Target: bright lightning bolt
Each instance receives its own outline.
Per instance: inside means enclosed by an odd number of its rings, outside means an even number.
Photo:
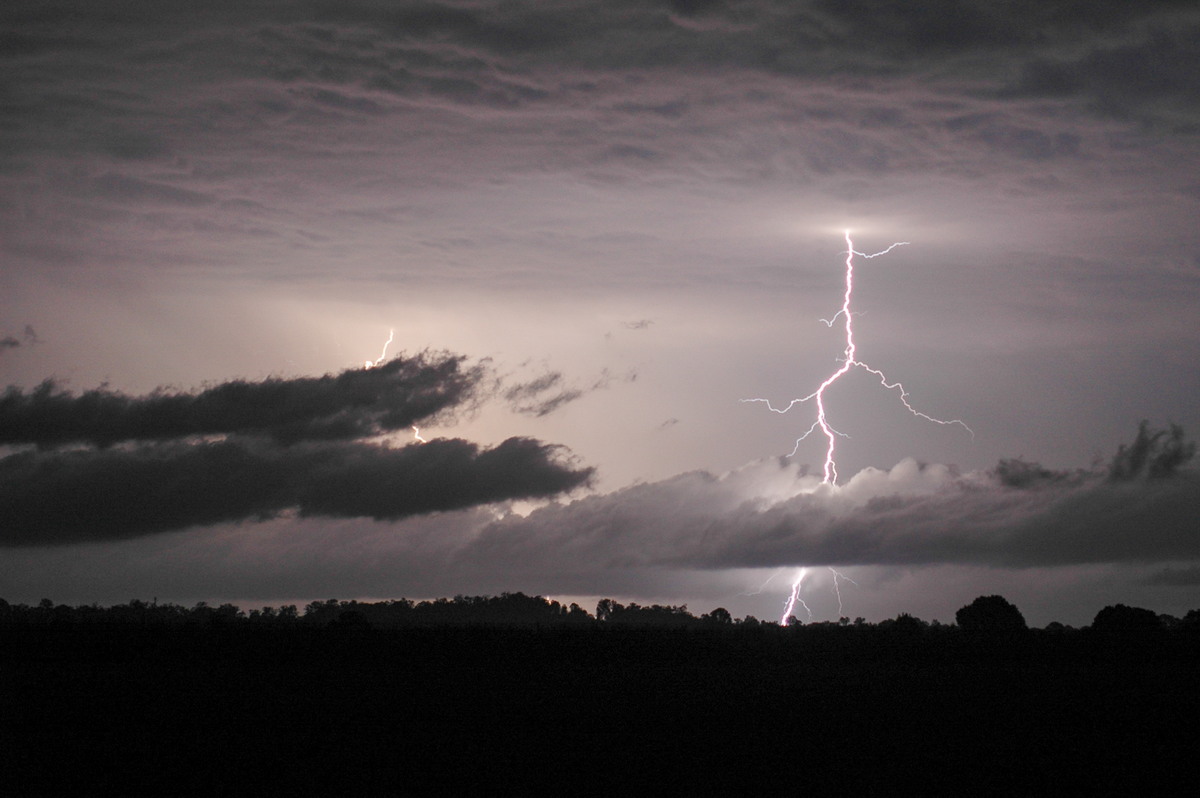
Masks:
[[[811,622],[813,618],[813,613],[809,607],[800,596],[800,591],[805,577],[807,573],[807,568],[800,568],[792,585],[790,594],[785,601],[785,607],[781,619],[780,624],[784,626],[788,625],[789,620],[792,616],[796,603],[800,604],[806,612],[809,621]]]
[[[780,621],[780,625],[787,626],[792,616],[797,603],[805,610],[809,622],[813,621],[813,611],[801,597],[801,591],[808,572],[808,568],[799,568],[789,594],[784,603],[784,610]],[[854,580],[830,566],[828,570],[833,574],[833,587],[838,603],[838,616],[841,617],[843,610],[843,604],[839,580],[844,580],[853,584],[858,585]]]
[[[421,436],[419,427],[412,425],[411,428],[413,432],[415,442],[428,443],[427,439]]]
[[[389,336],[386,342],[384,343],[380,357],[374,361],[368,360],[364,362],[364,368],[369,369],[379,365],[385,358],[388,347],[394,340],[394,329],[389,331]]]
[[[816,399],[817,418],[811,427],[796,440],[796,444],[789,456],[795,455],[801,441],[805,440],[812,432],[819,428],[828,440],[824,465],[824,483],[835,484],[838,477],[835,458],[836,436],[846,436],[832,427],[828,421],[825,402],[825,390],[854,367],[858,367],[879,377],[881,383],[887,390],[898,389],[901,402],[913,415],[941,425],[960,425],[974,436],[973,430],[959,419],[945,420],[935,418],[915,409],[908,401],[908,393],[900,382],[890,382],[884,373],[857,359],[857,347],[854,337],[851,308],[854,272],[854,255],[869,259],[883,255],[909,242],[896,242],[880,252],[869,254],[855,250],[849,231],[845,230],[845,239],[847,247],[845,265],[845,287],[842,306],[831,319],[821,319],[830,328],[839,317],[843,318],[846,338],[845,356],[839,369],[823,381],[816,390],[804,397],[792,400],[786,407],[776,408],[765,398],[744,399],[740,401],[765,403],[772,412],[783,414],[789,411],[796,405]]]
[[[807,431],[797,438],[789,457],[795,455],[801,442],[819,428],[827,439],[823,483],[835,485],[838,477],[835,459],[836,436],[847,437],[828,422],[825,403],[825,390],[856,366],[878,377],[882,385],[889,390],[898,389],[901,403],[913,415],[941,425],[958,425],[966,429],[974,439],[974,432],[966,423],[958,419],[946,420],[935,418],[915,409],[908,400],[909,395],[900,382],[890,382],[884,373],[857,359],[857,345],[854,338],[852,303],[854,270],[854,255],[872,260],[910,242],[895,242],[882,251],[869,254],[855,250],[848,228],[844,233],[847,248],[845,263],[845,287],[842,306],[830,319],[820,319],[830,329],[840,317],[844,320],[846,346],[841,367],[823,381],[815,391],[803,397],[791,400],[786,407],[776,408],[765,398],[744,399],[740,401],[765,403],[772,412],[781,414],[789,412],[795,405],[816,399],[817,418]],[[787,625],[797,604],[802,606],[812,621],[812,611],[799,595],[808,569],[800,568],[786,600],[781,625]],[[839,618],[843,610],[840,580],[844,579],[852,584],[858,583],[831,567],[834,591],[837,598]]]

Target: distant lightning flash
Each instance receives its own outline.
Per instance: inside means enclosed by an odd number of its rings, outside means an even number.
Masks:
[[[824,466],[824,483],[835,484],[838,476],[835,459],[836,436],[846,437],[830,425],[827,415],[824,396],[826,389],[854,367],[859,367],[879,377],[881,384],[888,389],[898,389],[901,402],[913,415],[941,425],[960,425],[974,436],[973,430],[959,419],[947,420],[938,419],[916,410],[908,401],[908,393],[900,382],[890,382],[884,373],[857,359],[857,346],[854,339],[851,306],[852,299],[855,255],[868,259],[879,257],[909,242],[896,242],[880,252],[868,254],[855,250],[849,230],[845,230],[845,239],[847,247],[845,265],[846,272],[844,298],[841,308],[831,319],[820,319],[830,328],[839,317],[844,319],[846,339],[845,357],[840,368],[822,382],[815,391],[801,398],[793,399],[786,407],[776,408],[765,398],[744,399],[740,401],[765,403],[772,412],[784,414],[798,404],[815,399],[817,408],[817,418],[811,427],[796,440],[795,446],[789,456],[794,456],[801,442],[818,427],[826,437],[828,442]]]
[[[388,338],[383,345],[380,357],[373,361],[367,359],[364,363],[364,369],[370,369],[379,365],[384,361],[389,346],[394,340],[394,329],[390,329]],[[415,442],[426,443],[428,442],[426,438],[422,437],[419,427],[412,425],[411,427]]]
[[[394,329],[389,331],[389,336],[386,342],[384,343],[380,357],[374,361],[368,360],[364,362],[364,368],[369,369],[379,365],[386,357],[386,353],[389,346],[394,340]]]

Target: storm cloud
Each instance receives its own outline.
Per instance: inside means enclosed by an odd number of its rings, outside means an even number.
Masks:
[[[163,440],[213,434],[264,435],[284,444],[305,440],[342,440],[368,437],[403,429],[453,409],[460,409],[479,397],[478,392],[486,372],[481,365],[466,365],[464,357],[426,353],[410,357],[397,357],[372,368],[357,368],[319,377],[270,378],[259,381],[232,380],[195,392],[173,392],[162,388],[150,395],[137,397],[99,388],[74,395],[49,380],[27,392],[11,386],[0,397],[0,443],[56,446],[79,441],[104,447],[125,440]]]
[[[291,510],[301,516],[360,517],[389,520],[513,499],[547,497],[585,485],[592,469],[575,467],[558,448],[529,439],[513,438],[489,449],[458,439],[441,439],[394,448],[355,442],[281,446],[265,441],[229,440],[217,443],[166,443],[123,449],[20,453],[0,461],[0,544],[45,546],[75,542],[113,540],[232,521],[263,520]]]
[[[995,471],[957,474],[944,466],[923,466],[910,459],[887,471],[867,469],[835,489],[780,461],[764,461],[720,477],[702,471],[536,510],[526,518],[512,517],[489,524],[461,556],[522,569],[541,562],[549,569],[565,561],[593,563],[597,568],[727,569],[814,565],[973,565],[1014,568],[1200,559],[1200,540],[1194,521],[1200,514],[1200,473],[1186,469],[1160,479],[1113,480],[1103,473],[1075,472],[1035,486],[1015,487],[1005,484]]]
[[[888,471],[866,468],[841,487],[822,483],[802,468],[781,460],[760,461],[720,477],[702,471],[537,510],[525,518],[512,517],[489,525],[468,550],[468,556],[511,557],[513,566],[536,561],[543,552],[571,551],[571,557],[611,567],[706,569],[774,567],[792,565],[963,565],[1020,568],[1107,563],[1142,563],[1200,560],[1200,470],[1185,468],[1196,452],[1179,426],[1156,431],[1143,421],[1132,444],[1121,445],[1106,468],[1057,471],[1017,459],[1005,460],[989,471],[958,474],[955,469],[906,460]]]
[[[140,398],[98,388],[75,396],[48,381],[27,393],[11,386],[0,399],[0,442],[16,448],[0,459],[0,545],[56,545],[74,542],[111,540],[247,519],[260,521],[286,513],[302,516],[363,517],[387,520],[508,500],[546,498],[587,484],[594,470],[578,466],[562,448],[516,436],[488,449],[460,439],[438,439],[396,447],[368,439],[469,410],[504,384],[482,364],[467,366],[460,356],[426,353],[323,376],[229,381],[195,392],[158,391]],[[524,387],[522,395],[531,402],[556,381]]]

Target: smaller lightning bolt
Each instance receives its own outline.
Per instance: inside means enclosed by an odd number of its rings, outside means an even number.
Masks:
[[[412,429],[415,441],[423,443],[428,443],[427,439],[421,436],[419,428],[415,425],[412,425],[411,429]]]
[[[837,597],[838,607],[838,614],[839,618],[842,616],[843,608],[842,598],[840,590],[839,579],[843,579],[857,586],[857,582],[829,566],[829,570],[833,575],[833,585],[835,593]]]
[[[364,368],[369,369],[379,365],[385,358],[388,347],[394,340],[394,329],[389,331],[389,336],[383,347],[380,357],[374,361],[368,360],[364,362]]]

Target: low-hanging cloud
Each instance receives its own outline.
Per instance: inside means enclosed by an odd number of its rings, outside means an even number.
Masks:
[[[283,514],[386,520],[518,499],[544,499],[589,483],[592,469],[577,465],[564,448],[527,438],[511,438],[490,449],[458,439],[440,439],[398,447],[372,439],[422,422],[448,419],[502,392],[503,379],[494,378],[486,362],[467,365],[463,356],[423,353],[329,376],[227,381],[194,393],[161,390],[139,397],[99,388],[75,396],[48,380],[28,393],[11,386],[0,398],[0,444],[19,447],[0,459],[0,546],[46,545],[113,540],[250,519],[263,520]],[[532,402],[547,386],[532,386],[524,394]]]
[[[286,444],[306,440],[349,440],[400,430],[475,400],[486,371],[481,365],[467,365],[462,356],[425,352],[412,357],[398,357],[371,369],[358,368],[320,377],[270,378],[259,381],[232,380],[195,392],[173,392],[162,389],[140,398],[100,388],[73,395],[49,379],[27,393],[13,386],[0,396],[0,443],[54,446],[79,442],[102,446],[129,440],[167,440],[190,436],[223,434],[262,435]]]
[[[293,510],[301,516],[360,517],[388,520],[512,499],[545,498],[586,484],[593,470],[575,466],[559,447],[526,438],[511,438],[487,450],[460,439],[439,439],[395,448],[359,442],[325,442],[282,446],[268,440],[233,439],[212,443],[171,442],[124,448],[19,453],[0,460],[0,545],[47,545],[121,539],[197,526],[252,519],[262,520]]]
[[[1087,564],[1200,560],[1200,540],[1195,519],[1200,517],[1200,471],[1182,468],[1194,449],[1186,445],[1180,456],[1181,433],[1150,433],[1144,424],[1133,447],[1122,447],[1107,470],[1050,471],[1034,463],[1006,460],[990,471],[960,474],[951,468],[905,460],[889,471],[867,468],[842,486],[825,485],[795,466],[775,460],[757,462],[722,477],[700,471],[539,509],[525,517],[511,516],[487,525],[460,554],[464,560],[523,569],[587,562],[597,569],[643,568],[707,570],[802,565],[968,565],[1014,568]],[[1127,453],[1149,441],[1150,451],[1131,470]]]

